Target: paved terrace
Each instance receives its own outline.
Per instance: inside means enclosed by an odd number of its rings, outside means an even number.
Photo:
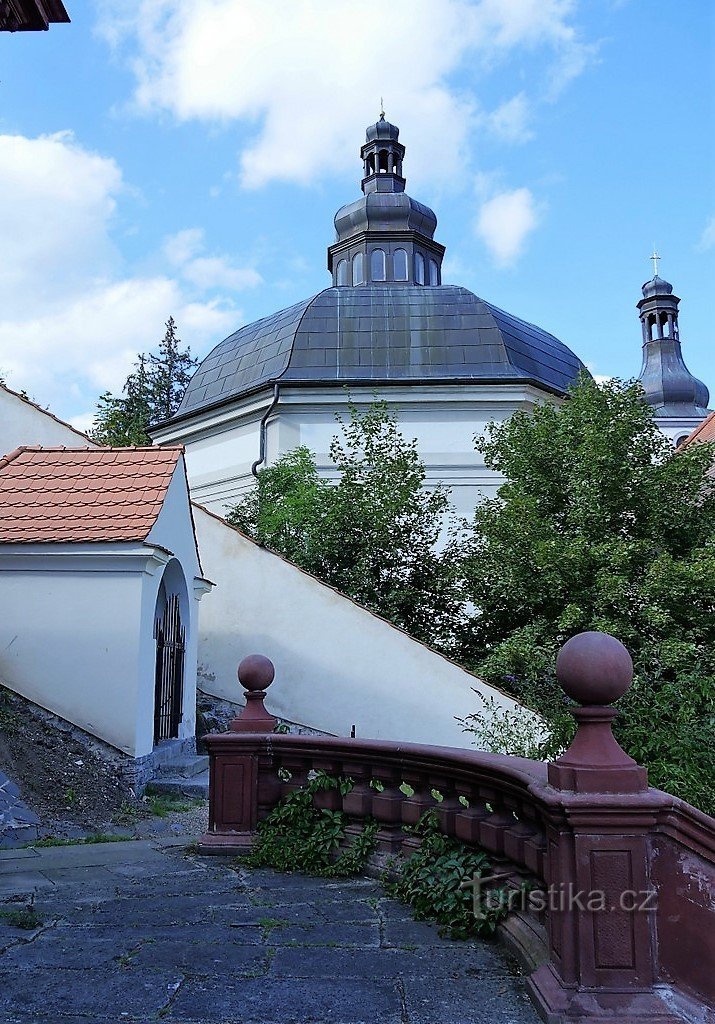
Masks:
[[[435,927],[413,921],[406,907],[385,897],[379,883],[366,879],[336,882],[232,867],[229,860],[188,855],[176,840],[6,851],[0,855],[0,910],[20,908],[34,895],[34,907],[43,924],[34,931],[21,931],[0,918],[0,1021],[4,1024],[123,1022],[225,1022],[251,1024],[535,1024],[539,1021],[526,995],[517,967],[496,944],[440,940]]]

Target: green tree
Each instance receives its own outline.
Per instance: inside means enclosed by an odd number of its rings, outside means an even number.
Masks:
[[[145,446],[152,444],[146,430],[151,418],[151,389],[147,364],[148,360],[146,355],[140,354],[124,385],[122,397],[116,397],[107,391],[99,397],[93,426],[89,433],[92,439],[102,445],[120,447],[132,445]]]
[[[182,348],[181,340],[176,336],[176,322],[170,317],[166,324],[165,334],[159,345],[159,352],[139,355],[119,397],[107,392],[100,396],[90,437],[98,443],[111,446],[151,445],[147,431],[148,425],[168,418],[176,412],[198,361],[191,356],[190,347]]]
[[[441,486],[425,489],[425,469],[418,456],[415,441],[405,439],[385,403],[377,402],[362,413],[352,407],[349,423],[341,423],[342,435],[334,437],[329,451],[338,475],[335,482],[320,478],[313,456],[307,448],[298,448],[258,474],[258,487],[230,512],[228,520],[261,543],[281,553],[322,580],[370,608],[419,639],[449,651],[462,610],[452,544],[440,549],[437,543],[450,507],[448,490]]]
[[[547,404],[491,427],[488,436],[477,441],[488,466],[506,477],[497,497],[478,506],[464,555],[465,593],[479,611],[462,634],[461,656],[485,678],[505,688],[548,718],[553,736],[540,752],[552,756],[570,739],[571,719],[553,674],[556,651],[570,636],[587,629],[605,630],[620,639],[633,655],[636,673],[633,689],[621,700],[622,715],[615,728],[625,749],[649,768],[652,782],[709,810],[715,806],[713,763],[715,759],[715,492],[708,474],[714,455],[712,446],[700,445],[676,451],[657,429],[638,384],[614,381],[600,387],[584,374],[562,406]]]
[[[166,331],[164,337],[160,343],[158,355],[149,354],[150,403],[151,423],[172,417],[177,410],[187,386],[198,363],[191,355],[189,346],[183,350],[181,341],[176,334],[176,323],[171,315],[166,323]]]

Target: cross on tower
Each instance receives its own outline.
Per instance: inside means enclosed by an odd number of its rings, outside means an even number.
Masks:
[[[658,272],[658,262],[661,258],[657,252],[657,251],[654,245],[653,254],[649,258],[653,261],[654,271],[654,276],[657,276]]]

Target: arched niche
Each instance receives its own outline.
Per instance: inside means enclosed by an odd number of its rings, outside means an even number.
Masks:
[[[154,653],[154,745],[178,737],[183,710],[184,685],[186,654],[191,626],[188,589],[184,572],[178,560],[172,559],[165,567],[158,590],[155,608],[153,637],[155,642]]]

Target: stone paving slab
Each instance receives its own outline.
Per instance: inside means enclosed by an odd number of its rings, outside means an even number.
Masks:
[[[455,943],[440,939],[434,927],[411,919],[408,909],[385,897],[382,887],[370,879],[340,882],[246,870],[224,860],[188,855],[171,845],[135,842],[97,847],[48,848],[0,859],[0,883],[13,884],[14,898],[0,895],[3,907],[19,908],[31,900],[43,924],[29,933],[0,922],[0,1024],[147,1024],[164,1021],[170,1024],[485,1024],[538,1024],[515,967],[494,943]]]

